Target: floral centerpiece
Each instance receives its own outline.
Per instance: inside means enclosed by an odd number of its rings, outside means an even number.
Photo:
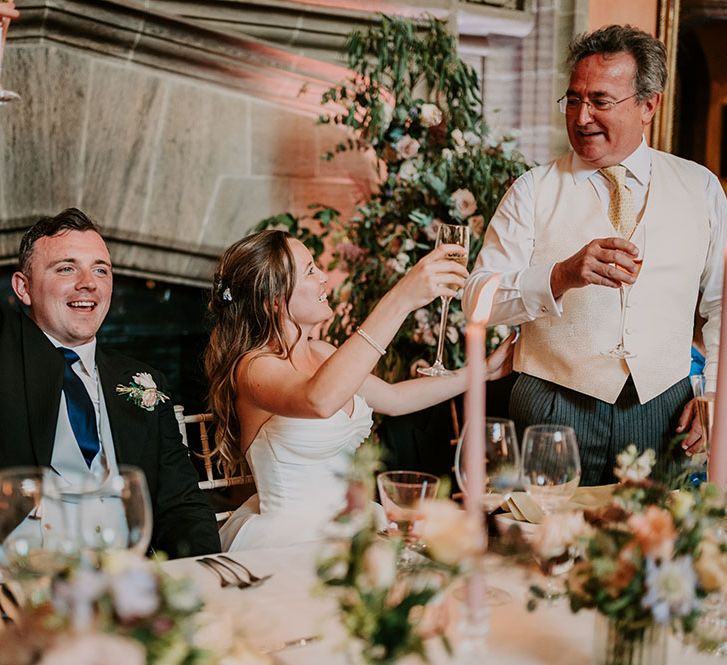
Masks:
[[[332,537],[320,558],[317,571],[323,592],[334,592],[341,619],[349,635],[354,637],[365,662],[378,665],[390,664],[407,655],[415,655],[427,660],[427,639],[441,639],[447,652],[452,650],[452,641],[456,636],[458,620],[450,592],[453,585],[469,568],[477,553],[478,536],[477,525],[452,501],[439,499],[422,502],[419,512],[419,535],[426,548],[406,569],[396,565],[405,544],[400,539],[385,537],[378,532],[372,509],[374,470],[378,468],[378,455],[374,445],[368,444],[359,449],[349,472],[348,507],[336,518],[342,529],[339,537]]]
[[[374,159],[378,181],[351,221],[341,225],[337,212],[323,207],[314,215],[321,224],[321,237],[328,240],[334,256],[329,268],[340,267],[348,274],[333,296],[337,312],[327,334],[334,343],[342,343],[365,318],[372,307],[412,265],[433,248],[438,223],[466,224],[471,228],[470,268],[481,247],[486,226],[506,188],[528,167],[521,156],[514,151],[514,136],[494,137],[482,118],[481,98],[476,72],[458,57],[456,40],[443,22],[432,18],[420,21],[382,16],[381,23],[364,32],[352,31],[347,40],[347,56],[352,78],[328,90],[321,99],[327,110],[318,121],[347,129],[349,137],[324,156],[330,160],[343,151],[358,150]],[[408,379],[419,362],[434,361],[440,313],[438,302],[420,310],[403,325],[377,369],[386,380]],[[456,299],[449,310],[445,351],[447,367],[464,365],[464,351],[461,339],[466,320]],[[281,224],[295,233],[311,234],[289,214],[264,220],[258,229]],[[488,335],[488,346],[495,347],[510,332],[502,326]]]
[[[670,627],[683,634],[693,633],[708,606],[705,599],[709,593],[727,591],[727,546],[723,534],[726,513],[724,498],[714,485],[704,483],[697,489],[688,484],[676,492],[648,478],[656,458],[651,450],[639,455],[634,445],[617,457],[618,466],[615,472],[620,481],[609,505],[579,514],[548,515],[532,545],[540,559],[560,559],[568,552],[577,554],[576,562],[568,574],[566,585],[571,608],[575,613],[585,608],[594,608],[605,621],[597,633],[597,665],[630,665],[638,663],[665,662],[665,629]],[[531,609],[542,592],[533,586],[534,598],[530,604]],[[656,649],[659,654],[653,661],[646,658]]]
[[[76,567],[53,580],[53,588],[50,601],[20,610],[14,618],[14,623],[1,632],[0,665],[182,665],[260,665],[268,661],[248,649],[241,640],[221,640],[217,626],[221,618],[201,616],[202,602],[190,580],[170,577],[162,572],[158,564],[123,551],[103,555],[99,569]]]

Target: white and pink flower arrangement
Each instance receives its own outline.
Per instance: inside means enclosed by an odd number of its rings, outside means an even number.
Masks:
[[[38,605],[29,604],[14,613],[12,624],[1,629],[0,665],[177,665],[264,665],[269,659],[250,650],[235,632],[221,640],[219,625],[226,625],[219,613],[212,617],[200,612],[204,605],[190,579],[169,576],[162,571],[158,562],[153,562],[125,550],[102,555],[98,569],[79,564],[65,571],[53,580],[50,599]]]
[[[317,570],[322,592],[335,595],[341,621],[361,658],[370,665],[390,665],[409,655],[416,655],[426,660],[429,640],[441,640],[447,650],[451,650],[459,622],[456,603],[451,596],[452,587],[469,569],[478,554],[480,541],[478,527],[458,505],[446,498],[423,501],[419,510],[421,540],[426,548],[403,568],[398,563],[404,545],[403,540],[379,534],[372,510],[373,478],[379,466],[377,449],[373,444],[360,447],[348,476],[348,507],[337,517],[341,530],[326,543],[320,557]]]
[[[555,560],[569,554],[577,557],[567,576],[566,587],[571,609],[575,612],[585,608],[593,609],[609,621],[622,644],[621,662],[630,662],[631,644],[643,639],[644,633],[655,627],[670,627],[682,634],[699,633],[700,619],[711,606],[708,595],[727,593],[727,540],[724,535],[726,514],[724,495],[713,485],[704,482],[698,489],[687,482],[676,492],[649,478],[656,457],[650,449],[641,455],[633,445],[617,457],[616,476],[620,479],[610,503],[597,509],[554,515],[544,521],[531,546],[539,560]],[[529,604],[533,609],[542,591],[533,586],[534,597]]]

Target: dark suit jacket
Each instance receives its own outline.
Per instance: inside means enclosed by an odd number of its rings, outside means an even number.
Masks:
[[[127,385],[137,372],[149,372],[162,391],[163,381],[158,372],[143,364],[118,354],[105,352],[97,347],[96,362],[110,423],[118,463],[139,466],[146,476],[154,512],[153,547],[165,551],[170,557],[187,556],[220,551],[220,546],[214,515],[197,485],[197,476],[183,444],[170,400],[151,411],[145,410],[115,392],[117,384]],[[62,388],[64,359],[32,320],[0,304],[0,469],[12,466],[50,466]]]

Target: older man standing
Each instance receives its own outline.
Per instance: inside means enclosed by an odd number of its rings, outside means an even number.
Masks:
[[[615,456],[632,441],[641,449],[654,448],[665,467],[670,460],[668,446],[677,431],[691,430],[682,447],[690,455],[699,448],[701,433],[690,402],[689,373],[693,318],[698,295],[702,293],[700,313],[707,321],[703,329],[707,356],[705,368],[709,390],[715,389],[721,303],[721,255],[727,222],[727,201],[717,178],[702,166],[647,147],[643,135],[658,106],[666,79],[665,48],[657,39],[630,26],[610,26],[575,39],[570,48],[571,75],[567,92],[558,102],[565,119],[572,150],[551,163],[534,168],[515,182],[490,222],[482,251],[465,289],[464,310],[471,313],[482,283],[493,273],[503,274],[492,315],[493,323],[522,324],[522,336],[515,354],[515,369],[521,373],[511,397],[511,414],[521,428],[532,423],[566,423],[575,427],[581,450],[584,485],[611,482]],[[621,285],[632,285],[625,317],[625,343],[633,357],[619,359],[608,356],[619,335]],[[636,236],[648,238],[642,256],[633,241]],[[634,259],[644,259],[640,274]]]
[[[12,466],[49,466],[72,484],[103,475],[123,463],[140,467],[145,474],[150,492],[154,518],[152,545],[174,557],[220,551],[215,518],[197,486],[197,478],[182,442],[170,401],[150,398],[142,403],[128,399],[116,389],[118,385],[127,386],[141,373],[143,383],[165,390],[158,372],[140,362],[97,348],[96,335],[108,311],[112,293],[112,267],[107,247],[96,226],[81,211],[71,207],[52,218],[42,218],[26,232],[21,242],[18,271],[12,276],[12,286],[19,300],[27,307],[28,317],[0,305],[0,469]]]

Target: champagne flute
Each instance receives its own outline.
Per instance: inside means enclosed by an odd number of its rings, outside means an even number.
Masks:
[[[1,34],[0,35],[0,81],[2,78],[2,70],[3,58],[5,50],[7,34],[9,27],[10,19],[5,17],[0,17]],[[16,92],[6,89],[0,83],[0,105],[20,100],[20,96]],[[6,0],[0,0],[3,2]]]
[[[483,463],[485,470],[483,492],[481,499],[481,505],[484,512],[488,514],[493,512],[503,504],[518,483],[520,474],[520,458],[515,427],[512,420],[497,418],[485,418],[485,456]],[[467,475],[464,450],[466,443],[465,433],[467,428],[465,424],[455,452],[455,476],[462,491],[467,494]],[[510,601],[508,592],[488,584],[485,589],[485,603],[490,606],[500,605]]]
[[[620,331],[619,340],[614,348],[608,351],[606,355],[618,359],[626,359],[636,357],[636,354],[630,351],[625,348],[625,325],[626,311],[630,294],[633,284],[627,284],[622,282],[619,289],[620,297],[620,322],[619,327]],[[630,241],[637,246],[639,253],[637,258],[632,259],[636,266],[635,272],[631,273],[634,279],[637,279],[641,271],[644,257],[646,241],[645,226],[643,223],[639,223],[636,228]],[[620,267],[618,264],[614,264],[617,268],[627,272],[624,268]]]
[[[75,541],[69,529],[64,505],[59,499],[57,482],[59,478],[51,469],[40,467],[14,467],[0,472],[0,562],[9,578],[20,585],[26,604],[35,605],[45,602],[49,597],[52,578],[71,566],[76,558],[77,551]]]
[[[379,474],[377,481],[381,502],[387,517],[387,531],[390,535],[403,537],[405,547],[398,564],[404,568],[410,566],[415,558],[412,554],[422,549],[421,538],[423,516],[419,508],[422,501],[435,498],[439,487],[439,479],[432,474],[410,471],[389,471]]]
[[[711,441],[711,434],[714,414],[715,394],[705,392],[705,378],[703,374],[689,376],[695,400],[696,417],[698,418],[702,432],[702,450],[691,457],[690,466],[694,468],[694,472],[690,476],[690,481],[696,484],[703,482],[706,478],[705,465],[709,456]]]
[[[464,253],[446,257],[456,262],[466,267],[468,262],[470,239],[470,231],[468,226],[440,223],[438,229],[435,247],[445,244],[455,244],[464,247]],[[418,373],[428,376],[447,376],[452,374],[451,370],[446,369],[443,363],[443,355],[449,309],[451,297],[441,295],[441,317],[436,360],[431,367],[420,367],[416,369]],[[456,291],[459,287],[451,284],[452,289]]]

